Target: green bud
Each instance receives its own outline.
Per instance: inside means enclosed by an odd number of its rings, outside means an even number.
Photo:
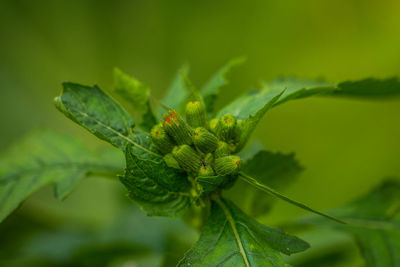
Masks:
[[[160,122],[160,124],[154,125],[150,133],[150,137],[152,141],[155,146],[161,153],[166,154],[171,152],[174,146],[174,143],[172,139],[168,136]]]
[[[173,156],[172,153],[169,153],[167,154],[163,157],[165,162],[166,162],[167,166],[172,167],[170,168],[181,169],[178,162],[176,160]]]
[[[210,167],[212,166],[202,165],[199,170],[198,175],[200,177],[213,176],[215,175],[214,170]]]
[[[214,157],[212,153],[208,153],[205,157],[204,160],[206,164],[206,165],[211,166],[215,165],[214,164]]]
[[[202,164],[202,159],[194,149],[188,145],[180,145],[182,146],[177,146],[173,148],[172,154],[173,156],[179,164],[181,168],[188,172],[193,172],[197,173],[199,169]]]
[[[215,119],[210,120],[209,123],[209,128],[212,133],[216,133],[216,128],[218,123],[218,119],[215,118]]]
[[[193,140],[195,145],[202,153],[206,154],[215,151],[218,146],[218,140],[214,135],[204,128],[203,127],[199,127],[194,130]]]
[[[226,142],[220,141],[218,142],[218,146],[214,153],[214,157],[217,158],[218,158],[230,155],[230,151],[229,146]]]
[[[238,120],[236,124],[234,136],[234,141],[235,143],[239,143],[240,141],[241,136],[244,130],[245,125],[245,121],[241,120]]]
[[[192,133],[193,131],[190,127],[175,110],[169,110],[168,113],[169,113],[164,119],[163,126],[165,130],[168,134],[170,136],[176,141],[176,143],[180,145],[184,144],[188,144],[188,145],[192,144]]]
[[[203,104],[199,101],[191,101],[187,103],[185,112],[186,116],[186,119],[189,125],[193,127],[208,127],[207,122],[207,116],[205,108]]]
[[[226,114],[220,118],[216,127],[216,133],[218,137],[227,142],[231,141],[234,138],[236,125],[236,118],[230,114]]]
[[[226,157],[222,157],[215,160],[215,170],[218,175],[227,175],[236,174],[238,173],[240,169],[241,161],[240,157],[236,156],[224,156]]]

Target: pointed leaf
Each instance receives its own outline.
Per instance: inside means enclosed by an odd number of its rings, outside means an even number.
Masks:
[[[45,131],[38,131],[31,134],[13,146],[5,153],[0,158],[0,222],[15,209],[29,196],[36,191],[44,186],[51,184],[55,185],[55,193],[58,199],[64,199],[78,183],[85,177],[91,174],[116,176],[123,168],[120,163],[122,160],[122,156],[118,150],[108,150],[104,151],[100,154],[94,153],[77,140],[68,136]]]
[[[114,70],[114,92],[121,96],[132,108],[135,114],[139,114],[138,118],[140,122],[139,126],[144,130],[149,131],[153,125],[157,122],[152,110],[149,99],[150,93],[150,88],[138,80],[124,73],[116,67]]]
[[[124,176],[120,177],[121,181],[128,189],[130,197],[142,207],[149,216],[163,216],[176,217],[182,214],[188,206],[190,202],[190,194],[189,196],[190,185],[188,182],[186,173],[167,166],[163,159],[155,156],[151,153],[132,145],[128,145],[125,153],[126,159],[126,168]],[[135,135],[135,141],[142,147],[144,147],[150,151],[154,150],[151,144],[150,137],[146,134],[142,133]]]
[[[339,223],[346,224],[345,222],[331,216],[315,210],[303,204],[293,200],[287,197],[273,189],[261,183],[255,179],[242,172],[240,172],[240,176],[242,180],[259,189],[265,192],[281,199],[287,202],[299,207],[303,209],[314,213],[322,216]]]
[[[260,151],[251,158],[244,162],[241,169],[245,173],[251,176],[258,178],[259,182],[267,185],[279,190],[282,190],[292,183],[299,175],[302,172],[303,168],[295,158],[294,154],[273,153],[268,151],[263,150]],[[268,212],[276,199],[275,197],[266,195],[247,183],[240,183],[231,190],[230,195],[236,199],[237,199],[236,203],[240,203],[242,208],[255,217]]]
[[[306,250],[309,246],[307,243],[295,237],[286,234],[276,229],[269,228],[264,226],[245,214],[231,202],[219,198],[212,202],[211,209],[211,214],[206,224],[203,228],[200,238],[193,248],[186,253],[184,259],[180,262],[178,266],[272,266],[289,266],[284,261],[279,253],[283,253],[288,255]]]
[[[185,65],[178,70],[173,79],[170,86],[167,91],[167,93],[163,99],[161,103],[167,107],[173,109],[180,111],[183,106],[185,101],[189,94],[189,92],[186,87],[185,82],[181,74],[183,72],[186,76],[189,72],[189,67]],[[164,110],[166,109],[161,106],[159,106],[158,111],[159,116],[167,111]]]
[[[230,72],[233,68],[241,64],[246,60],[242,57],[240,58],[236,58],[231,60],[214,74],[203,86],[200,91],[204,99],[205,104],[208,113],[212,114],[214,112],[215,104],[216,99],[219,94],[220,88],[227,85],[229,82],[226,77]]]

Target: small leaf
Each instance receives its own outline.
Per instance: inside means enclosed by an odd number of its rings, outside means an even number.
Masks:
[[[241,64],[245,61],[245,58],[241,57],[237,58],[231,60],[214,74],[203,86],[200,90],[204,100],[207,111],[211,115],[214,111],[216,98],[218,97],[220,88],[227,85],[229,82],[226,77],[230,72],[233,68]]]
[[[155,151],[147,134],[142,133],[135,135],[135,142],[148,150],[144,150],[132,145],[128,145],[125,152],[126,160],[126,168],[124,176],[120,177],[122,183],[127,187],[130,197],[138,203],[146,212],[150,216],[161,216],[176,217],[182,214],[188,206],[190,202],[190,197],[189,193],[190,185],[188,182],[186,173],[167,166],[163,159],[155,156],[149,151]]]
[[[124,73],[116,67],[114,70],[114,91],[124,99],[132,108],[135,113],[139,114],[139,118],[142,122],[138,125],[144,130],[149,131],[152,126],[156,124],[156,119],[153,113],[151,108],[149,99],[150,93],[150,88],[146,85],[142,83],[138,80]]]
[[[0,158],[0,222],[15,209],[30,195],[44,186],[51,184],[55,184],[55,193],[58,199],[64,199],[78,183],[85,177],[91,174],[100,175],[110,175],[114,176],[123,169],[119,162],[123,159],[117,150],[104,151],[99,155],[90,150],[75,139],[67,136],[45,131],[38,131],[29,135],[14,146]]]
[[[284,262],[280,252],[288,255],[306,250],[309,246],[306,242],[275,229],[264,226],[245,214],[231,202],[218,198],[211,203],[211,214],[202,230],[200,238],[193,248],[186,253],[184,259],[180,262],[178,266],[272,266],[290,266]]]
[[[227,175],[223,175],[225,176],[210,176],[198,177],[196,181],[197,181],[197,183],[201,185],[204,193],[212,192],[213,191],[219,187],[221,187],[223,184],[232,179],[234,179]]]
[[[303,204],[293,200],[285,196],[273,189],[259,182],[255,179],[249,176],[242,172],[241,171],[239,175],[242,179],[242,180],[259,189],[265,192],[281,199],[285,201],[303,209],[314,213],[322,216],[339,223],[346,224],[346,223],[338,219],[331,216],[315,210]]]
[[[179,69],[175,75],[173,80],[170,86],[167,90],[167,93],[162,100],[162,104],[171,109],[176,109],[174,110],[180,111],[183,106],[185,101],[189,94],[189,93],[186,87],[185,82],[181,74],[183,72],[186,76],[189,72],[189,67],[185,65]],[[159,105],[158,111],[159,117],[165,112],[165,108]]]
[[[303,168],[295,158],[293,153],[291,154],[273,153],[265,150],[261,150],[252,157],[243,163],[242,167],[242,171],[250,176],[257,177],[260,182],[278,190],[282,190],[292,183],[299,175],[303,170]],[[259,216],[269,211],[276,198],[268,196],[246,183],[241,183],[233,188],[231,192],[228,193],[238,201],[235,203],[240,203],[244,209],[254,216]]]

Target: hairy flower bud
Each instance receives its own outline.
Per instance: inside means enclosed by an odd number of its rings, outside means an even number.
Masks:
[[[220,118],[216,127],[216,133],[218,137],[227,142],[231,141],[234,137],[236,124],[236,119],[233,115],[227,114]]]
[[[166,132],[175,140],[177,144],[181,145],[184,144],[188,144],[188,145],[192,144],[192,134],[193,130],[190,127],[175,110],[169,110],[168,113],[169,113],[165,118],[163,124],[163,126]]]
[[[171,152],[174,146],[174,143],[172,139],[168,136],[163,127],[161,124],[158,124],[152,127],[150,134],[150,137],[152,141],[155,146],[161,153],[166,154]]]
[[[199,127],[194,130],[193,140],[195,145],[202,153],[206,154],[212,152],[216,150],[218,146],[218,140],[214,135],[204,128],[203,127]]]
[[[208,127],[207,122],[207,116],[205,108],[203,104],[199,101],[189,101],[186,106],[185,113],[186,115],[186,119],[189,125],[193,127]]]
[[[240,157],[236,156],[224,156],[226,157],[222,157],[215,160],[215,170],[218,175],[227,175],[236,174],[238,173],[240,169],[241,161]]]
[[[199,170],[198,175],[200,177],[213,176],[215,175],[214,170],[210,167],[212,166],[202,165]]]
[[[209,121],[209,128],[212,133],[216,133],[216,128],[218,123],[218,119],[215,118]]]
[[[218,158],[230,155],[230,150],[229,146],[226,142],[220,141],[218,141],[218,146],[214,153],[215,160],[217,158]]]
[[[179,164],[181,168],[188,172],[192,172],[197,173],[199,169],[202,164],[202,159],[194,149],[188,145],[180,145],[182,146],[177,146],[173,148],[172,154],[173,156]]]

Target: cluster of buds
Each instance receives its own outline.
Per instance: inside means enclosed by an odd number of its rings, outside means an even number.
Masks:
[[[243,126],[243,122],[228,114],[218,119],[214,119],[209,122],[207,120],[207,114],[203,103],[199,101],[191,101],[186,105],[185,114],[185,119],[179,115],[177,111],[173,110],[169,110],[167,115],[163,115],[163,121],[152,128],[150,135],[152,141],[155,147],[162,153],[167,164],[172,167],[182,169],[188,173],[193,177],[201,177],[220,175],[234,175],[238,173],[240,169],[241,161],[240,157],[231,155],[235,150],[235,146],[240,140],[240,136]]]

